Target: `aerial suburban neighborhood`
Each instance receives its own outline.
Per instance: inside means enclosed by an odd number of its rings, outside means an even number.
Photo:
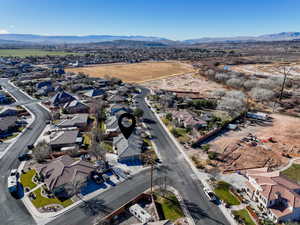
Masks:
[[[57,0],[40,2],[15,0],[1,4],[0,14],[10,20],[3,19],[0,30],[0,225],[243,225],[300,225],[300,32],[281,32],[277,29],[299,29],[299,3],[289,1],[279,3],[254,0],[239,6],[231,0],[224,3],[214,1],[202,3],[190,0],[185,3],[176,0],[171,3],[154,1],[145,3],[87,1],[61,2]],[[285,8],[291,13],[284,12],[285,19],[274,18],[272,13]],[[268,22],[268,28],[257,29],[262,24],[261,17]],[[292,16],[298,23],[293,26],[286,21]],[[121,35],[91,35],[96,33],[112,33]],[[155,33],[169,38],[158,37]],[[247,27],[247,32],[240,27]]]

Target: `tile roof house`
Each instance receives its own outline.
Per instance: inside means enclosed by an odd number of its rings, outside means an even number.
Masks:
[[[77,100],[72,100],[74,101],[68,102],[63,106],[63,110],[64,109],[66,113],[72,114],[81,113],[89,113],[90,108],[88,106],[81,102]]]
[[[257,201],[260,206],[262,207],[269,217],[269,218],[275,222],[300,221],[300,185],[293,182],[281,176],[278,171],[272,172],[268,172],[268,168],[262,168],[258,169],[254,169],[246,171],[246,175],[249,181],[246,183],[247,187],[247,192],[250,196],[252,200]]]
[[[207,126],[207,122],[203,120],[202,120],[188,111],[186,110],[183,110],[179,111],[172,111],[172,116],[177,122],[179,126],[182,126],[186,128],[190,127],[191,128],[199,129]]]
[[[48,189],[56,194],[63,192],[66,185],[71,184],[77,181],[86,182],[90,175],[92,171],[96,169],[94,165],[86,161],[79,160],[75,160],[68,155],[64,155],[53,160],[47,164],[37,164],[35,167],[38,174],[44,178],[44,182]]]
[[[113,144],[114,148],[117,152],[118,156],[118,161],[124,163],[126,163],[134,161],[139,161],[141,158],[142,148],[143,142],[141,138],[135,133],[134,133],[127,139],[121,134],[118,136],[113,138]]]
[[[55,94],[51,100],[51,104],[54,106],[59,106],[63,105],[68,102],[70,102],[74,100],[76,100],[76,98],[70,94],[64,91],[62,91],[58,92],[56,95]]]
[[[36,88],[39,89],[45,87],[51,87],[52,86],[52,82],[49,80],[45,81],[38,82],[36,85]]]
[[[61,121],[59,124],[56,125],[60,128],[62,128],[75,127],[83,129],[87,126],[88,122],[88,120],[89,114],[75,114],[77,115],[73,115],[69,116]]]

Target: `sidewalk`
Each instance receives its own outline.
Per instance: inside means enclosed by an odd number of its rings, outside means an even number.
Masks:
[[[200,180],[200,181],[204,187],[210,187],[207,181],[208,177],[209,179],[209,174],[202,172],[199,171],[194,165],[192,161],[182,148],[182,147],[178,142],[174,136],[170,133],[168,129],[165,125],[161,120],[159,116],[152,107],[149,102],[147,98],[145,98],[145,101],[147,105],[148,105],[159,122],[165,131],[171,139],[175,144],[178,149],[179,149],[185,159],[190,166],[194,173],[195,174],[191,174],[191,176],[194,176]],[[226,206],[220,205],[219,208],[222,212],[229,222],[229,223],[233,225],[237,225],[237,223],[225,207]]]

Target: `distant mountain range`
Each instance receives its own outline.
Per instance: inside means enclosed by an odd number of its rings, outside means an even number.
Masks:
[[[228,37],[222,37],[214,38],[208,37],[195,39],[191,39],[182,41],[175,41],[160,37],[138,36],[124,36],[102,35],[75,36],[48,36],[44,35],[22,34],[0,34],[0,44],[8,43],[10,44],[17,43],[44,44],[77,44],[109,42],[113,42],[122,40],[125,41],[132,41],[132,45],[134,41],[150,42],[154,42],[158,45],[160,45],[156,43],[161,43],[164,45],[176,45],[181,44],[188,45],[200,43],[228,42],[267,41],[275,41],[294,40],[300,38],[300,32],[281,32],[283,33],[270,34],[258,36],[250,36]]]

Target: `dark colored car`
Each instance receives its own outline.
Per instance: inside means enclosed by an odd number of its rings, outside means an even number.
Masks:
[[[32,156],[30,154],[26,153],[19,155],[18,158],[19,161],[26,161],[32,159]]]
[[[34,147],[34,145],[29,145],[27,146],[28,150],[32,150]]]

